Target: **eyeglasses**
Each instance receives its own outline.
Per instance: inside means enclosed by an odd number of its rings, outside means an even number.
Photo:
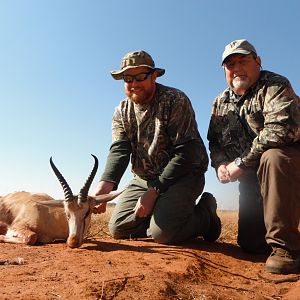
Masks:
[[[136,81],[141,82],[147,79],[153,72],[148,72],[146,73],[140,73],[136,75],[123,75],[123,78],[124,82],[129,83],[133,83],[131,82]]]

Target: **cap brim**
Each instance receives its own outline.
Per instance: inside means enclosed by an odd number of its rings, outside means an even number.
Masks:
[[[150,67],[147,65],[140,65],[138,66],[130,66],[125,68],[121,70],[111,71],[111,73],[112,77],[116,80],[120,80],[123,79],[123,74],[126,70],[131,69],[133,69],[139,67],[146,67],[150,69],[155,70],[157,72],[157,76],[159,77],[165,74],[165,69],[158,68],[154,68]]]
[[[236,49],[236,50],[232,52],[227,55],[224,56],[222,60],[222,66],[224,62],[229,56],[230,56],[234,54],[240,54],[247,55],[252,53],[251,51],[240,49]]]

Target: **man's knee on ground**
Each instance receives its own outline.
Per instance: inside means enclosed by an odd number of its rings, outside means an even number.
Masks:
[[[160,233],[162,234],[156,234],[151,236],[156,243],[169,245],[170,244],[174,244],[172,237],[164,233]]]
[[[156,243],[163,244],[174,244],[174,233],[173,231],[170,235],[167,230],[164,230],[159,227],[155,224],[151,224],[150,228],[148,230],[152,238]]]
[[[116,239],[120,239],[124,238],[124,234],[122,234],[122,229],[116,224],[118,223],[113,222],[109,222],[108,226],[109,232],[112,237]]]

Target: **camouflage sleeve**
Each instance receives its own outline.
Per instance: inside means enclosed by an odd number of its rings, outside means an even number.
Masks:
[[[217,115],[217,98],[214,102],[210,121],[207,136],[207,138],[209,142],[209,149],[210,153],[211,165],[213,168],[217,169],[220,164],[224,162],[228,162],[228,158],[223,148],[218,139],[219,133],[217,133],[217,131],[221,132],[223,130],[222,125],[222,123],[216,121],[218,120]]]
[[[119,106],[115,108],[115,109],[112,121],[112,142],[121,141],[119,140],[125,141],[129,141],[123,125],[121,111],[121,103]]]
[[[274,85],[267,88],[265,92],[264,107],[263,106],[264,126],[261,131],[259,131],[258,135],[253,141],[250,152],[243,159],[243,161],[246,166],[252,166],[257,164],[263,152],[271,148],[273,148],[292,144],[300,140],[300,102],[299,98],[295,93],[289,83],[285,85]]]
[[[197,170],[199,174],[203,174],[206,172],[208,164],[208,158],[206,150],[204,144],[198,140],[192,140],[192,141],[179,145],[175,146],[175,152],[173,157],[164,169],[161,175],[156,179],[150,182],[150,186],[157,188],[160,192],[164,192],[173,184],[180,178],[191,172],[193,170]]]

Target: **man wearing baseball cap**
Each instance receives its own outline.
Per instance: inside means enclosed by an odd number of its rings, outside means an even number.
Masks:
[[[211,163],[216,170],[217,176],[221,183],[226,183],[238,180],[240,193],[239,202],[238,243],[245,251],[255,253],[271,253],[266,262],[266,270],[272,273],[287,274],[300,272],[300,233],[298,229],[300,216],[300,101],[287,78],[269,71],[261,70],[261,59],[257,54],[255,47],[245,39],[233,41],[225,47],[221,61],[229,87],[214,100],[208,135]]]
[[[205,240],[213,242],[219,237],[221,230],[221,222],[216,212],[217,206],[215,198],[209,193],[203,191],[205,181],[204,177],[208,164],[208,158],[206,150],[197,128],[194,111],[189,99],[182,91],[156,83],[156,79],[165,73],[164,69],[156,67],[152,58],[146,51],[136,51],[126,54],[122,60],[120,70],[112,71],[111,76],[117,80],[123,80],[126,97],[115,110],[112,123],[112,142],[105,169],[97,186],[95,194],[100,195],[116,189],[131,159],[133,178],[121,195],[112,214],[109,224],[110,233],[114,238],[121,239],[148,237],[152,237],[156,242],[166,244],[177,244],[201,235]],[[105,212],[105,205],[96,206],[97,213]],[[201,199],[196,205],[196,199],[202,194]]]

